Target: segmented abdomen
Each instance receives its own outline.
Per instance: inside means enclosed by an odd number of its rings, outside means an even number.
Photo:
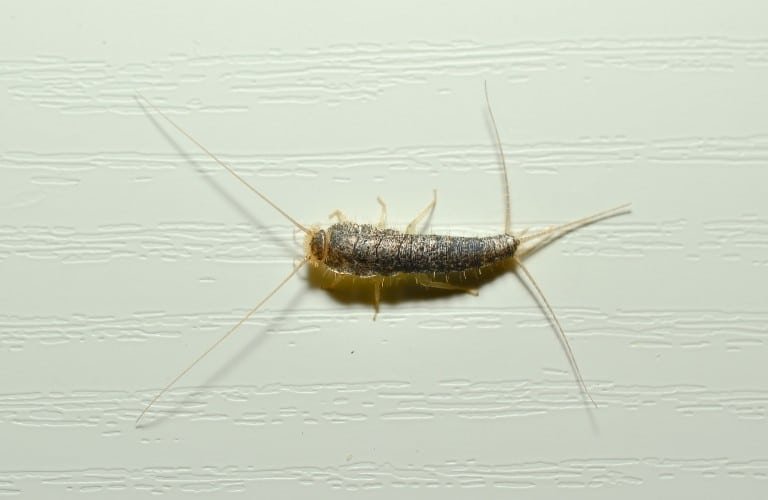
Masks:
[[[484,237],[463,237],[440,235],[408,234],[390,229],[380,229],[372,225],[344,222],[332,225],[328,229],[329,242],[328,253],[324,261],[325,265],[339,273],[366,276],[382,275],[388,276],[400,273],[438,273],[469,270],[488,265],[512,257],[519,243],[513,236],[504,234]]]

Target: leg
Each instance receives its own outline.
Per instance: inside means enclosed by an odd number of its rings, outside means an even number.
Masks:
[[[433,198],[431,202],[421,211],[417,215],[406,228],[405,232],[409,234],[416,234],[416,227],[425,216],[432,213],[436,204],[436,190],[433,190]]]
[[[382,229],[386,227],[387,214],[387,210],[385,202],[380,198],[382,197],[377,197],[377,200],[381,207],[381,211],[379,221],[377,225],[378,228]]]
[[[379,307],[381,296],[381,289],[383,282],[380,280],[374,280],[374,312],[373,321],[375,321],[377,316],[379,312]]]
[[[332,282],[328,285],[322,288],[329,290],[332,290],[336,288],[336,287],[342,279],[343,275],[339,273],[334,273],[334,276]]]
[[[449,283],[445,282],[437,281],[433,280],[426,276],[422,275],[418,275],[416,278],[417,283],[421,285],[426,287],[433,288],[456,291],[460,291],[471,294],[477,296],[478,292],[476,289],[463,287]]]
[[[337,209],[329,215],[329,218],[336,218],[338,222],[346,222],[349,220],[347,216],[339,209]]]

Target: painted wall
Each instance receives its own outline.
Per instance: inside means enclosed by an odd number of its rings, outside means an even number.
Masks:
[[[765,2],[572,2],[549,0],[521,3],[388,2],[377,7],[353,2],[288,2],[259,8],[250,2],[10,2],[0,22],[0,492],[27,498],[136,498],[155,497],[244,498],[558,498],[755,498],[768,492],[767,372],[768,186],[768,45]],[[302,253],[301,233],[171,128],[144,112],[133,96],[140,91],[299,221],[323,225],[335,208],[362,222],[378,220],[377,195],[388,203],[390,224],[402,229],[438,190],[431,231],[490,235],[503,225],[502,180],[483,95],[486,80],[509,165],[513,224],[518,229],[561,222],[630,201],[633,212],[565,236],[526,261],[558,314],[598,408],[585,405],[558,341],[541,308],[513,274],[488,279],[477,296],[389,289],[374,323],[369,287],[348,294],[324,292],[302,271],[249,322],[162,398],[138,430],[133,422],[152,396],[285,277]]]

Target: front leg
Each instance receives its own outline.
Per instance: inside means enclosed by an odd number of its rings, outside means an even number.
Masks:
[[[334,211],[329,215],[329,218],[336,218],[339,223],[341,223],[349,221],[349,218],[339,209],[338,209]]]

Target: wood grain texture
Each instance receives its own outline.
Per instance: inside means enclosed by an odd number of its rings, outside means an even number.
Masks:
[[[768,494],[768,306],[768,197],[767,8],[761,2],[589,2],[487,2],[448,9],[443,3],[330,4],[296,1],[267,7],[245,2],[100,3],[10,2],[0,20],[0,403],[0,498],[511,498],[757,498]],[[633,213],[570,234],[528,259],[529,266],[560,317],[598,408],[585,406],[553,330],[533,298],[512,274],[489,278],[478,297],[385,290],[379,317],[372,322],[372,292],[329,293],[304,274],[290,282],[253,320],[170,391],[139,430],[133,421],[152,395],[286,276],[301,251],[301,234],[180,136],[144,111],[133,96],[142,92],[302,223],[324,225],[335,208],[364,223],[378,219],[377,195],[387,201],[391,224],[401,228],[438,192],[431,230],[451,234],[492,235],[503,226],[499,164],[484,106],[483,81],[487,81],[510,169],[513,227],[544,226],[632,201]]]

